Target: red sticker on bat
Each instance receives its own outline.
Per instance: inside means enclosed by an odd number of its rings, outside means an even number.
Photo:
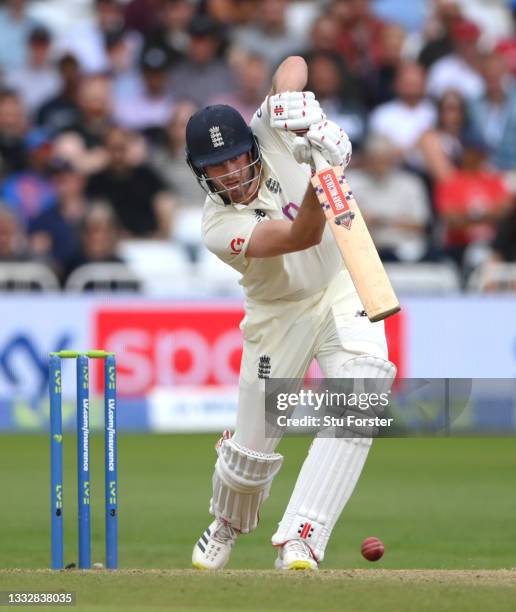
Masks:
[[[318,175],[320,181],[328,202],[336,216],[340,215],[350,210],[348,202],[341,188],[336,175],[332,168],[329,168]]]

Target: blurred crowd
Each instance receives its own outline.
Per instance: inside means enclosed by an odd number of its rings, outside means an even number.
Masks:
[[[184,162],[184,133],[187,120],[199,106],[224,102],[237,108],[248,121],[269,90],[272,72],[287,55],[300,54],[310,67],[307,89],[315,93],[327,115],[348,132],[355,151],[348,177],[384,262],[453,262],[465,277],[483,261],[516,262],[516,0],[66,0],[4,0],[0,5],[0,262],[35,261],[49,264],[63,284],[75,268],[87,262],[122,262],[120,240],[169,241],[184,249],[194,262],[200,253],[200,218],[204,195]]]

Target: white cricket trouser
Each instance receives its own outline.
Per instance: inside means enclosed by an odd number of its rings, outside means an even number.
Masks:
[[[313,296],[297,302],[282,301],[272,304],[252,304],[247,306],[245,318],[241,326],[244,336],[244,344],[239,385],[239,402],[234,440],[244,447],[267,453],[273,452],[280,440],[276,438],[265,438],[265,395],[263,378],[303,378],[311,362],[315,357],[326,378],[335,378],[339,369],[350,359],[363,355],[373,355],[387,360],[387,349],[383,322],[371,323],[366,316],[362,316],[363,308],[350,279],[347,271],[341,271],[327,289]]]

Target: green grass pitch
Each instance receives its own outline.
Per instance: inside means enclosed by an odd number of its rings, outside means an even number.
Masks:
[[[189,571],[192,546],[210,520],[207,510],[217,435],[121,435],[119,444],[120,572],[39,572],[50,565],[49,526],[49,444],[46,436],[1,435],[0,440],[1,523],[0,560],[0,590],[74,590],[77,594],[77,609],[183,609],[324,610],[455,610],[512,610],[516,595],[516,570],[516,538],[516,447],[514,438],[424,439],[376,440],[356,491],[333,533],[322,572],[286,574],[270,572],[275,555],[269,541],[286,503],[310,441],[306,439],[286,439],[279,448],[286,460],[264,507],[257,532],[239,539],[228,571],[218,574]],[[65,561],[76,561],[76,448],[74,436],[65,436]],[[92,504],[93,561],[103,561],[103,477],[102,438],[92,437]],[[382,538],[387,549],[383,560],[373,564],[360,558],[360,542],[370,534]]]

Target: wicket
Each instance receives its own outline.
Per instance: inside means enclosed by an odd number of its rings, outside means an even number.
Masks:
[[[49,362],[50,429],[51,441],[51,535],[52,569],[62,569],[64,565],[63,510],[63,457],[61,359],[76,359],[77,373],[77,457],[79,569],[91,569],[90,483],[89,446],[89,359],[104,359],[104,409],[105,513],[105,529],[106,569],[116,569],[118,565],[117,454],[116,410],[116,363],[114,354],[105,351],[95,350],[84,352],[64,350],[50,354]]]

